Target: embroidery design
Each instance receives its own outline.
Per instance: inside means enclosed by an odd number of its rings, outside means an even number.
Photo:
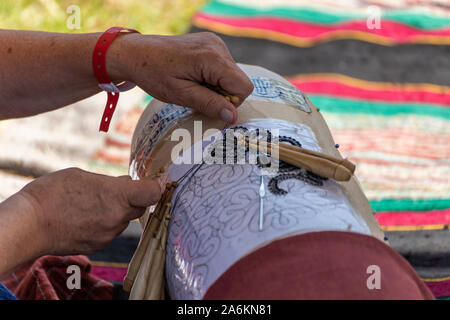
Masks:
[[[275,195],[285,195],[289,192],[278,185],[283,181],[290,179],[297,179],[314,186],[322,186],[324,181],[328,178],[321,177],[307,170],[293,166],[283,161],[279,161],[278,172],[275,176],[270,178],[268,184],[269,191]],[[225,138],[215,142],[209,146],[208,155],[212,157],[208,159],[208,163],[213,163],[212,159],[215,155],[218,146],[222,145],[219,151],[222,155],[223,163],[231,164],[226,162],[227,157],[229,159],[233,152],[234,157],[233,164],[238,164],[238,140],[235,134],[233,136],[225,136],[225,130],[221,132]],[[270,130],[261,130],[256,127],[256,138],[272,143],[272,136]],[[281,142],[288,143],[295,146],[302,147],[302,144],[294,138],[287,136],[281,136],[277,139]],[[261,155],[258,151],[257,156],[256,163],[259,168],[263,168],[267,166],[263,163],[266,161],[261,161]],[[234,130],[235,133],[239,130],[244,133],[248,132],[248,128],[241,126],[237,126],[227,130]],[[245,160],[248,160],[249,147],[246,144],[245,149],[246,156]],[[226,148],[231,142],[233,147],[232,153]],[[233,137],[233,141],[227,141],[228,137]],[[269,155],[264,154],[264,157],[271,157]]]
[[[254,86],[254,90],[250,97],[258,99],[265,100],[273,102],[279,102],[290,105],[296,107],[305,112],[310,113],[311,109],[307,103],[303,93],[299,91],[296,87],[289,83],[285,83],[280,81],[259,76],[249,76]]]

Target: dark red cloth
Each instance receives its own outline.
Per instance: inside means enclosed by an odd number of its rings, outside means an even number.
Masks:
[[[249,254],[234,264],[209,288],[204,299],[434,299],[434,297],[407,261],[399,254],[387,245],[373,237],[349,232],[312,232],[275,241]],[[369,265],[376,265],[380,267],[381,283],[381,289],[368,290],[367,280],[371,275],[366,272]]]
[[[86,256],[79,255],[75,256],[51,256],[47,255],[40,258],[23,266],[1,282],[19,299],[24,300],[108,300],[112,299],[113,291],[113,285],[91,274],[91,264],[89,260]],[[69,289],[67,285],[67,280],[72,274],[67,272],[67,268],[71,265],[76,265],[80,267],[81,284],[80,289]]]

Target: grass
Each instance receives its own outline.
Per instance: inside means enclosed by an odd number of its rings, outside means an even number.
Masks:
[[[24,29],[71,33],[103,31],[112,26],[124,26],[136,29],[143,33],[147,33],[171,35],[185,33],[189,28],[192,16],[206,0],[201,0],[0,0],[0,29]],[[72,5],[78,6],[80,14],[80,29],[72,29],[67,26],[67,21],[73,21],[74,11],[67,13],[67,9]]]

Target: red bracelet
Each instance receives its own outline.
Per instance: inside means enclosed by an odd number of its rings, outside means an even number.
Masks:
[[[107,101],[100,125],[99,131],[107,132],[119,98],[119,93],[125,91],[129,90],[135,87],[135,84],[130,82],[124,82],[117,86],[109,79],[106,68],[106,54],[108,49],[112,42],[120,32],[139,33],[137,30],[118,27],[112,27],[105,31],[98,40],[94,49],[92,59],[94,74],[98,81],[101,89],[107,92]]]

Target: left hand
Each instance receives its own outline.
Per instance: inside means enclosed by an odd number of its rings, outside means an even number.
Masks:
[[[69,168],[43,176],[26,185],[18,194],[29,202],[29,207],[33,209],[33,214],[28,215],[35,217],[37,227],[35,232],[32,236],[34,243],[38,248],[37,253],[46,254],[68,255],[73,254],[90,254],[103,248],[127,227],[129,221],[140,217],[148,206],[156,203],[161,195],[161,187],[158,180],[145,179],[134,181],[128,176],[112,177],[91,173],[75,168]]]

